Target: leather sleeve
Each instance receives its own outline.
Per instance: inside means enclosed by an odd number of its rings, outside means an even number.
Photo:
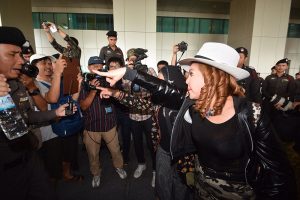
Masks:
[[[51,110],[47,111],[29,111],[28,114],[28,123],[31,124],[37,124],[50,121],[56,118],[56,115],[55,110]]]
[[[152,95],[151,99],[152,99],[153,103],[158,104],[171,109],[175,109],[177,110],[180,108],[183,101],[185,97],[186,91],[183,91],[178,89],[174,86],[165,81],[158,78],[150,75],[141,71],[133,70],[127,68],[124,78],[130,80],[134,83],[139,85],[144,88],[148,90]]]
[[[248,181],[254,188],[258,199],[295,199],[296,191],[296,185],[293,172],[286,155],[281,147],[281,145],[278,141],[277,138],[272,130],[270,121],[268,116],[262,112],[260,117],[257,122],[254,134],[252,134],[255,154],[254,158],[251,158],[249,164],[255,166],[256,173],[251,176]]]

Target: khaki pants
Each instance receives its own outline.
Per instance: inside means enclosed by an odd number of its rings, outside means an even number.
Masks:
[[[86,148],[88,155],[91,173],[95,176],[101,174],[101,168],[100,163],[99,154],[101,143],[101,139],[103,138],[111,154],[114,167],[117,168],[123,168],[123,158],[120,149],[116,127],[115,127],[110,130],[106,132],[93,132],[85,130],[84,131],[84,137],[83,141],[86,147]]]

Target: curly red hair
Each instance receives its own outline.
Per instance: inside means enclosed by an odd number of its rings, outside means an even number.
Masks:
[[[235,78],[229,74],[223,71],[209,65],[199,63],[199,69],[203,76],[205,85],[201,89],[199,98],[196,100],[194,108],[200,113],[201,117],[205,118],[207,113],[212,107],[213,113],[212,115],[217,115],[221,114],[223,108],[226,101],[227,97],[232,95],[235,96],[244,96],[244,89],[238,85]],[[212,101],[215,97],[214,103],[212,105]]]

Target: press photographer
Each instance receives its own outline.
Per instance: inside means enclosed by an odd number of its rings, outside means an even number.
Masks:
[[[147,65],[142,64],[141,61],[149,56],[145,55],[147,54],[145,53],[149,51],[147,49],[139,48],[135,48],[137,49],[132,49],[128,50],[127,54],[128,56],[127,60],[128,62],[128,67],[141,71],[148,73],[148,69]],[[136,84],[131,84],[131,90],[134,92],[140,92],[140,86]]]
[[[83,89],[89,92],[89,91],[93,90],[97,91],[96,86],[109,87],[109,84],[106,82],[105,77],[102,77],[92,72],[92,69],[99,71],[108,71],[104,68],[105,66],[105,62],[100,57],[96,56],[93,56],[89,58],[88,62],[88,66],[89,72],[83,73],[82,74],[82,83]]]
[[[26,63],[24,64],[23,64],[20,71],[22,74],[27,75],[27,76],[32,78],[36,78],[39,73],[39,69],[35,66],[28,64],[30,63]]]
[[[141,112],[140,110],[134,108],[130,108],[129,113],[129,117],[131,121],[131,127],[132,133],[138,165],[134,173],[134,178],[139,178],[142,174],[145,169],[146,171],[146,166],[144,154],[143,137],[145,137],[148,145],[147,145],[151,155],[152,161],[152,170],[153,174],[151,184],[154,188],[155,184],[155,155],[153,147],[151,143],[151,133],[152,121],[151,119],[152,113],[150,110]],[[146,57],[145,54],[147,52],[146,50],[136,49],[132,48],[127,51],[127,57],[126,61],[129,68],[137,68],[140,70],[145,70],[149,74],[153,76],[157,77],[155,70],[153,68],[144,66],[136,65],[140,61]],[[140,87],[134,84],[127,80],[123,80],[124,90],[130,92],[139,98],[146,99],[150,98],[150,93],[145,89]],[[139,90],[135,90],[133,85],[137,86],[134,87]]]
[[[173,48],[173,52],[171,61],[171,65],[177,66],[177,64],[183,55],[187,50],[188,44],[185,42],[183,41],[179,43],[174,45]],[[182,53],[178,60],[177,59],[177,54],[179,51],[182,52]]]
[[[116,129],[116,118],[115,109],[110,99],[101,99],[99,95],[98,96],[98,91],[94,89],[97,86],[103,85],[105,80],[101,77],[94,76],[93,70],[102,70],[104,65],[104,60],[97,56],[89,57],[88,65],[88,69],[92,73],[84,75],[86,80],[85,82],[90,84],[88,87],[83,87],[80,92],[79,98],[80,106],[83,112],[84,122],[84,126],[83,141],[86,146],[87,151],[90,163],[89,162],[92,176],[93,174],[92,185],[93,188],[99,187],[101,174],[100,165],[99,153],[102,139],[104,140],[111,154],[112,159],[114,167],[121,179],[125,179],[127,175],[123,168],[123,160],[119,145],[118,137]]]

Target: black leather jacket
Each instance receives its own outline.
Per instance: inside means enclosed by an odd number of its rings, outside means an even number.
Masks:
[[[239,125],[245,135],[245,143],[248,147],[249,151],[249,159],[245,171],[245,179],[254,189],[258,199],[296,199],[296,186],[291,167],[286,156],[272,131],[270,121],[267,115],[262,112],[258,120],[254,121],[254,116],[251,103],[242,98],[234,97],[235,110],[238,115]],[[171,138],[171,147],[170,147],[172,158],[175,159],[187,153],[196,152],[191,136],[189,127],[183,127],[184,114],[192,107],[193,101],[186,97],[186,95],[168,83],[155,77],[153,77],[145,73],[134,70],[127,69],[124,78],[132,81],[149,90],[156,99],[163,105],[172,109],[179,106],[180,110],[175,121]]]

